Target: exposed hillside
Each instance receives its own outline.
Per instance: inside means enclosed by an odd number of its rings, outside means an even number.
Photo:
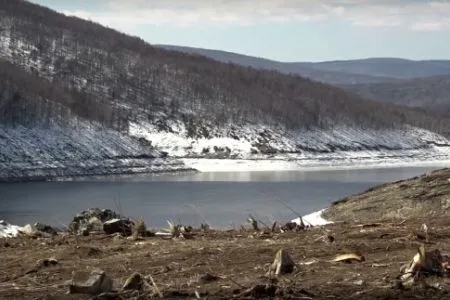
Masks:
[[[441,216],[450,214],[450,168],[436,171],[417,177],[392,183],[388,183],[374,187],[358,195],[350,196],[336,202],[324,214],[325,218],[335,221],[346,221],[350,220],[360,222],[372,222],[378,220],[393,219],[397,219],[401,220],[413,218],[421,218]]]
[[[382,82],[390,82],[396,80],[393,78],[367,75],[357,74],[353,74],[349,72],[341,71],[335,71],[321,70],[315,69],[315,64],[289,63],[281,62],[229,52],[223,51],[189,47],[166,45],[158,45],[158,47],[171,50],[179,51],[185,53],[201,55],[219,61],[227,63],[229,62],[240,65],[252,67],[256,69],[260,69],[275,70],[287,74],[296,74],[301,76],[310,78],[313,80],[330,84],[356,84]]]
[[[450,76],[432,76],[434,77],[420,78],[394,83],[363,84],[343,86],[344,88],[354,92],[366,98],[379,101],[387,102],[415,107],[418,107],[438,113],[445,114],[450,114]]]
[[[48,157],[45,167],[50,160],[65,160],[65,154],[79,161],[95,152],[100,153],[98,159],[145,156],[152,147],[166,150],[170,156],[191,157],[247,157],[264,154],[296,153],[302,159],[318,153],[343,153],[351,158],[363,151],[390,151],[398,156],[407,155],[405,151],[416,151],[413,155],[426,153],[432,157],[447,155],[448,140],[434,132],[447,134],[450,121],[404,107],[365,100],[344,90],[297,76],[266,70],[259,70],[234,64],[218,62],[204,57],[154,47],[137,38],[128,36],[88,21],[66,16],[27,2],[15,0],[0,0],[0,57],[11,63],[10,70],[2,75],[12,77],[3,83],[2,113],[5,118],[0,126],[7,131],[5,145],[18,140],[17,149],[33,149]],[[94,149],[80,156],[73,155],[79,150],[54,144],[38,135],[53,137],[52,141],[63,141],[74,134],[81,137],[76,149]],[[38,154],[33,153],[14,157],[15,162],[31,159],[34,166],[39,164]],[[2,157],[10,157],[15,150],[7,147],[1,147]],[[118,138],[99,138],[111,134]],[[37,141],[35,145],[27,145],[27,141]],[[115,150],[100,151],[96,147]],[[97,134],[92,134],[86,128],[93,129]],[[32,133],[42,127],[39,134]],[[64,150],[56,153],[55,148]]]
[[[450,60],[426,60],[418,61],[395,58],[371,58],[366,59],[343,61],[334,61],[315,63],[299,63],[300,66],[310,67],[317,70],[339,72],[344,72],[356,74],[375,76],[390,77],[406,79],[410,78],[425,77],[440,75],[450,75]]]
[[[75,91],[69,91],[56,86],[34,74],[30,74],[15,66],[0,59],[0,181],[13,181],[31,178],[38,180],[65,176],[96,175],[183,170],[185,168],[181,162],[163,159],[164,155],[152,147],[149,142],[122,134],[128,123],[119,117],[120,113],[107,103],[98,103],[94,100],[84,98]]]

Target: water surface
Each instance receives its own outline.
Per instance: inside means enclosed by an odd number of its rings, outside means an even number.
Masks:
[[[377,184],[413,177],[437,168],[437,167],[402,168],[314,171],[302,172],[298,171],[280,172],[248,172],[204,173],[173,175],[120,176],[115,177],[91,179],[87,181],[57,182],[42,182],[11,184],[0,184],[0,218],[10,223],[21,225],[28,223],[42,222],[60,226],[67,224],[76,213],[90,207],[111,208],[133,218],[143,217],[148,225],[159,228],[165,227],[167,220],[179,221],[186,224],[198,225],[206,219],[213,227],[237,227],[244,223],[249,214],[269,223],[275,220],[287,221],[297,217],[283,202],[287,204],[300,214],[306,214],[327,207],[331,202],[348,195],[361,192]]]

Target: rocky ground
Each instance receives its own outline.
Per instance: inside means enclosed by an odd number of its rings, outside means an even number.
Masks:
[[[450,245],[450,223],[447,206],[442,205],[439,211],[436,203],[447,204],[449,170],[441,170],[418,178],[377,187],[362,195],[351,197],[334,205],[327,214],[334,216],[335,223],[323,227],[303,228],[296,226],[273,226],[257,230],[248,224],[240,230],[219,231],[206,228],[196,229],[172,227],[172,235],[153,235],[138,221],[131,230],[129,221],[108,210],[91,210],[77,215],[69,226],[69,232],[55,234],[50,228],[28,226],[26,232],[15,238],[0,239],[0,299],[150,299],[154,298],[175,299],[269,299],[450,299],[449,259]],[[400,205],[416,205],[409,210],[395,215],[381,212],[400,206],[395,202],[413,199]],[[344,207],[350,209],[346,218],[337,219],[338,211],[344,211]],[[420,215],[425,204],[433,208],[428,214]],[[366,209],[356,205],[361,200]],[[368,218],[371,209],[374,217]],[[127,227],[121,234],[118,229]],[[363,212],[358,219],[357,211]],[[276,257],[282,258],[274,264]],[[277,263],[281,263],[278,271]]]
[[[199,232],[191,238],[149,237],[138,239],[103,234],[87,236],[61,235],[50,237],[32,237],[26,236],[0,241],[0,299],[148,299],[161,296],[168,299],[252,299],[256,298],[311,299],[447,299],[450,295],[450,278],[430,276],[410,287],[403,287],[398,279],[401,274],[400,267],[411,260],[420,244],[424,242],[421,232],[421,225],[426,221],[430,237],[426,245],[428,250],[438,249],[444,252],[450,250],[450,219],[443,217],[429,220],[413,219],[398,223],[367,224],[343,223],[296,232],[274,233],[257,233],[252,230]],[[67,281],[71,280],[74,271],[90,271],[95,268],[101,268],[114,282],[114,289],[120,291],[127,278],[136,272],[142,274],[146,283],[138,292],[124,292],[96,298],[91,295],[75,294],[66,294],[69,290]],[[278,276],[266,276],[270,265],[279,249],[286,249],[296,265],[292,273]],[[364,262],[331,262],[337,254],[354,253],[364,256]]]

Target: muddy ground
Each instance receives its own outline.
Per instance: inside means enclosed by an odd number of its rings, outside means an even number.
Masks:
[[[450,299],[450,278],[428,277],[425,282],[409,288],[400,287],[397,279],[401,265],[411,260],[421,242],[420,235],[421,225],[426,222],[429,228],[429,241],[426,246],[429,250],[437,248],[443,253],[450,252],[450,218],[443,216],[429,220],[413,219],[402,222],[385,222],[374,227],[367,226],[363,227],[355,223],[341,223],[298,232],[260,234],[249,230],[199,233],[191,239],[177,239],[154,237],[135,240],[101,234],[87,237],[63,236],[48,238],[23,237],[0,240],[0,299],[91,299],[92,295],[67,295],[66,281],[71,279],[73,270],[90,270],[94,267],[102,268],[114,281],[119,290],[127,277],[136,272],[151,276],[157,287],[127,298],[126,295],[101,299],[148,299],[161,296],[167,299],[245,299],[266,298],[289,299]],[[270,279],[265,275],[276,252],[281,248],[286,249],[297,264],[294,273]],[[338,254],[356,250],[366,258],[362,263],[329,262]],[[59,262],[55,265],[32,269],[38,260],[53,257]],[[206,273],[220,277],[212,282],[201,281]],[[261,284],[272,284],[268,288],[251,292],[247,290]],[[325,232],[336,239],[332,243],[323,238]]]

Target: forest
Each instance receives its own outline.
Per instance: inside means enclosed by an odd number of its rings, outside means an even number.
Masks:
[[[313,128],[331,128],[342,125],[361,128],[397,128],[409,124],[449,136],[450,120],[445,116],[433,115],[421,109],[367,100],[343,89],[298,76],[215,61],[199,55],[188,54],[155,47],[139,38],[130,36],[88,21],[63,15],[46,8],[25,1],[15,0],[0,0],[0,55],[1,60],[0,105],[1,123],[9,125],[21,124],[29,126],[44,125],[53,122],[69,122],[69,115],[91,120],[126,133],[129,121],[145,116],[149,121],[179,119],[189,123],[211,120],[217,127],[228,123],[241,124],[264,124],[268,126],[281,126],[289,130]]]

